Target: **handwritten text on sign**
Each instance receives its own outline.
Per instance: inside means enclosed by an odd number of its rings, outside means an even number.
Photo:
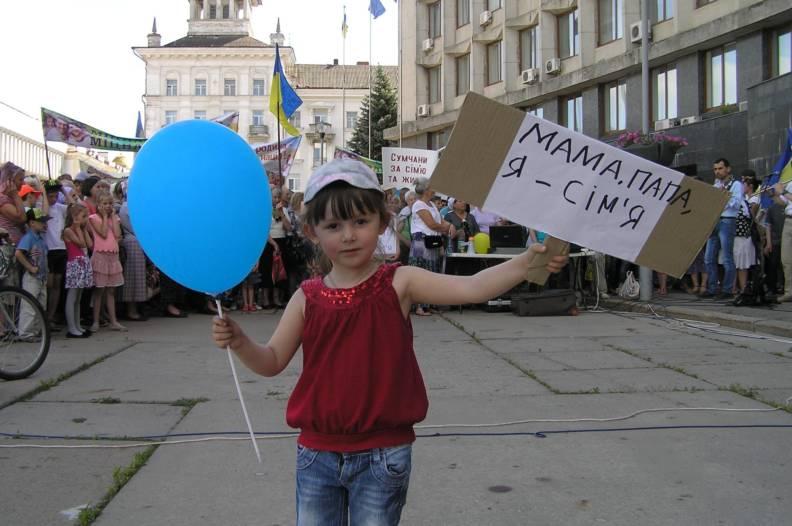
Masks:
[[[596,247],[605,252],[631,260],[635,259],[666,208],[674,205],[680,215],[690,214],[695,202],[692,189],[681,190],[683,174],[628,154],[621,150],[572,132],[565,128],[526,114],[483,207],[494,212],[509,215],[508,211],[521,210],[520,218],[510,218],[535,228],[549,232],[558,237]]]
[[[404,148],[383,148],[382,152],[383,170],[383,185],[384,189],[393,188],[414,188],[416,177],[423,177],[430,178],[438,160],[438,152],[433,150],[412,149]]]

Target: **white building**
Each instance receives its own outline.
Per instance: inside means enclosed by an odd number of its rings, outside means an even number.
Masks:
[[[265,43],[251,36],[250,10],[262,4],[261,0],[190,0],[188,35],[162,46],[155,22],[146,47],[134,47],[133,52],[146,63],[146,78],[144,100],[146,137],[150,137],[163,126],[180,120],[213,118],[232,111],[239,111],[239,134],[251,143],[274,142],[277,138],[276,120],[269,110],[269,97],[275,57],[275,44],[280,45],[280,56],[288,79],[304,102],[292,118],[292,123],[304,133],[301,147],[288,178],[289,188],[301,190],[314,166],[333,156],[336,147],[342,147],[351,137],[363,98],[368,92],[368,65],[342,66],[335,61],[330,65],[297,64],[293,48],[285,46],[279,23],[269,42]],[[395,86],[396,67],[385,67]],[[326,123],[323,140],[316,125],[317,121]]]

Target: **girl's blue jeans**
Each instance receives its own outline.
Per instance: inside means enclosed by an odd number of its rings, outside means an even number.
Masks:
[[[374,526],[397,525],[406,499],[411,469],[411,444],[387,448],[379,448],[353,453],[339,453],[313,450],[298,445],[296,466],[297,526]]]

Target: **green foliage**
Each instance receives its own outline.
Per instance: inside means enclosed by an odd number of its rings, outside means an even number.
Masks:
[[[351,139],[348,143],[349,148],[356,153],[365,157],[369,157],[369,118],[371,114],[371,141],[372,145],[370,158],[381,161],[381,149],[389,145],[389,142],[384,140],[383,133],[385,129],[395,127],[397,123],[397,103],[396,92],[385,74],[384,70],[379,66],[375,69],[370,100],[368,94],[363,100],[360,113]]]

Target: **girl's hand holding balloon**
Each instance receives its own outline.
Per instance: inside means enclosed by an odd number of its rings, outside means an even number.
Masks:
[[[215,343],[221,349],[231,348],[232,350],[240,348],[247,338],[245,334],[239,326],[234,320],[227,317],[223,318],[217,317],[213,317],[212,336]]]

